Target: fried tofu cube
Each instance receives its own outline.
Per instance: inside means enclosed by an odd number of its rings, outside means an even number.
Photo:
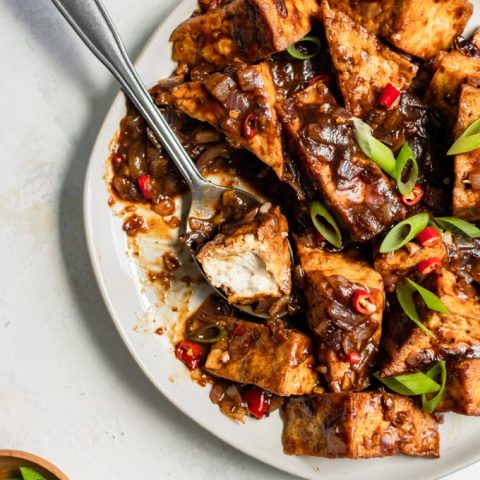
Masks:
[[[401,50],[424,60],[432,59],[439,51],[448,49],[456,37],[462,33],[473,12],[473,6],[468,0],[403,0],[397,8],[390,26],[388,34],[384,33],[388,41]]]
[[[435,62],[436,70],[434,75],[427,89],[425,97],[425,101],[435,107],[438,111],[444,115],[448,123],[452,123],[456,115],[456,109],[460,92],[460,86],[468,80],[475,84],[480,84],[480,58],[468,56],[458,51],[452,51],[448,53],[442,53]]]
[[[279,320],[273,320],[264,325],[223,316],[220,320],[228,331],[228,336],[214,344],[207,358],[205,366],[206,370],[213,375],[240,383],[253,384],[281,396],[302,395],[311,393],[317,383],[317,375],[314,369],[314,360],[311,340],[305,335],[295,330],[285,328],[283,321]]]
[[[395,221],[403,219],[406,212],[389,180],[375,163],[367,159],[361,152],[357,144],[350,114],[338,106],[334,98],[325,85],[320,82],[296,94],[277,106],[277,112],[286,132],[289,136],[295,149],[297,162],[311,180],[314,188],[330,208],[344,228],[348,230],[354,241],[365,242],[379,234]]]
[[[344,253],[332,252],[308,246],[305,239],[297,239],[297,255],[305,276],[305,295],[307,303],[307,318],[315,339],[317,356],[322,364],[328,384],[334,392],[360,390],[368,386],[371,368],[375,360],[382,330],[382,317],[384,306],[384,294],[382,277],[365,262],[351,257]],[[354,309],[353,300],[357,291],[365,291],[373,296],[377,309],[372,315],[363,315]],[[354,365],[347,360],[352,352],[359,355],[360,362]]]
[[[471,416],[480,416],[480,359],[465,359],[463,360],[448,362],[447,367],[447,382],[444,394],[437,411],[444,412],[452,411],[461,414]]]
[[[213,286],[223,290],[227,295],[229,304],[248,304],[271,301],[290,294],[291,290],[291,260],[288,242],[288,223],[278,207],[273,207],[269,204],[264,204],[253,219],[239,225],[234,223],[232,227],[225,226],[220,234],[201,248],[197,256],[205,274]]]
[[[273,0],[234,0],[226,5],[192,17],[177,27],[170,39],[173,43],[173,60],[190,65],[205,63],[220,67],[227,65],[235,59],[251,62],[266,58],[277,52],[282,51],[305,36],[312,28],[311,17],[317,13],[319,8],[316,0],[284,0],[280,2]]]
[[[346,109],[356,116],[363,117],[375,107],[379,96],[387,84],[393,84],[399,91],[409,88],[417,72],[418,67],[380,42],[375,35],[356,23],[348,16],[337,10],[331,9],[328,2],[324,0],[322,4],[322,12],[329,49],[335,69],[337,73],[339,86],[345,102]]]
[[[376,253],[374,266],[376,271],[382,275],[387,292],[393,292],[397,284],[401,279],[406,277],[413,273],[421,262],[433,258],[438,258],[441,262],[446,258],[447,254],[445,243],[441,242],[435,245],[426,247],[413,243],[408,244],[407,246],[393,252],[385,254]]]
[[[467,153],[455,156],[454,165],[455,179],[453,195],[453,208],[455,216],[463,218],[470,221],[480,221],[480,148]],[[458,138],[472,123],[480,118],[480,89],[469,85],[462,85],[459,102],[457,123],[455,128],[456,134]]]
[[[433,280],[432,290],[441,300],[448,310],[448,314],[439,313],[425,308],[421,313],[422,323],[433,333],[434,337],[429,336],[424,333],[410,321],[406,322],[403,331],[389,332],[390,341],[384,346],[387,353],[387,358],[381,368],[381,376],[386,377],[393,376],[416,370],[425,366],[437,359],[447,356],[451,358],[460,358],[480,350],[480,304],[476,299],[470,287],[463,285],[455,274],[442,267],[432,274]],[[400,322],[395,319],[394,323],[400,327]]]
[[[281,408],[281,414],[284,424],[282,438],[284,453],[291,455],[305,455],[332,458],[350,458],[355,459],[364,458],[383,457],[401,453],[406,455],[435,458],[439,457],[439,437],[438,426],[433,416],[421,410],[411,399],[402,396],[379,391],[378,392],[344,393],[327,393],[305,397],[289,399]]]
[[[227,136],[230,143],[237,148],[247,148],[263,162],[272,168],[280,179],[284,179],[285,169],[285,161],[281,135],[281,127],[275,110],[276,96],[276,91],[269,65],[265,62],[254,66],[239,65],[234,75],[216,73],[207,78],[204,82],[190,82],[174,87],[170,92],[175,107],[180,111],[195,119],[209,123]]]

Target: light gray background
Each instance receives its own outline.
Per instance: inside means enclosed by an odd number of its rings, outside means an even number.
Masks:
[[[0,0],[0,150],[1,154],[0,213],[0,447],[27,450],[50,459],[74,479],[196,479],[237,480],[247,478],[284,480],[293,478],[235,451],[185,417],[156,391],[133,361],[116,332],[98,291],[87,254],[82,216],[82,196],[86,162],[103,118],[118,89],[111,77],[78,40],[47,0]],[[135,57],[156,26],[176,6],[177,0],[104,0],[123,36],[130,54]],[[474,466],[452,476],[448,480],[480,479],[480,466]],[[402,479],[401,472],[385,472],[390,479]]]

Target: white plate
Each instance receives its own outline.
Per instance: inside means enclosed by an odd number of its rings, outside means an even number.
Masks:
[[[183,365],[175,359],[172,347],[167,336],[153,335],[153,330],[160,325],[159,319],[171,324],[176,319],[169,306],[158,305],[158,298],[141,282],[141,273],[133,260],[126,254],[127,244],[120,217],[114,215],[108,204],[109,195],[104,178],[110,143],[125,112],[124,95],[119,94],[112,106],[101,129],[91,156],[85,184],[85,220],[88,245],[97,280],[114,322],[131,353],[145,373],[161,392],[183,412],[222,440],[255,458],[287,472],[309,479],[329,479],[384,480],[386,476],[390,478],[409,478],[436,479],[479,460],[480,419],[453,415],[446,415],[445,424],[441,426],[441,460],[418,459],[400,456],[382,459],[362,460],[331,460],[283,455],[281,441],[281,421],[277,413],[263,421],[249,421],[244,425],[233,422],[219,412],[218,408],[209,401],[207,388],[201,388],[191,381]],[[174,66],[170,59],[169,36],[175,26],[188,17],[195,7],[196,0],[183,0],[150,39],[136,65],[146,85],[151,86],[171,73]],[[180,304],[189,299],[186,292],[169,295],[169,302]],[[480,0],[475,0],[477,11],[472,25],[480,25]],[[156,246],[162,251],[169,245],[169,240],[164,240]],[[196,304],[202,295],[196,291],[191,303]]]

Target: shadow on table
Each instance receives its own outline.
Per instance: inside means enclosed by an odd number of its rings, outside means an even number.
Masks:
[[[106,92],[99,92],[93,79],[89,78],[82,66],[82,59],[87,57],[77,54],[83,46],[48,0],[3,0],[12,10],[18,24],[35,40],[35,47],[45,49],[58,68],[68,72],[72,82],[78,82],[83,90],[91,95],[84,100],[92,107],[90,117],[86,125],[78,125],[79,135],[78,146],[68,164],[60,193],[59,214],[59,233],[62,253],[70,289],[89,335],[115,376],[121,378],[143,404],[160,416],[162,423],[169,423],[173,428],[185,430],[183,437],[189,437],[194,444],[204,446],[211,456],[217,456],[221,465],[223,459],[233,454],[234,450],[204,430],[185,416],[160,394],[138,367],[118,334],[101,297],[89,259],[85,236],[83,218],[83,185],[90,153],[104,117],[118,90],[113,79]],[[148,25],[143,25],[135,45],[128,49],[134,58],[160,19],[151,18]],[[247,457],[241,457],[243,462],[256,463],[256,472],[272,473],[271,468]],[[276,478],[293,478],[279,473]],[[98,64],[99,69],[104,67]]]

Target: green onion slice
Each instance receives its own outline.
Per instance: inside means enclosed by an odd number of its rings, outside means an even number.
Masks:
[[[454,217],[441,217],[434,219],[442,228],[452,230],[466,235],[471,238],[480,238],[480,229],[473,224],[462,219]]]
[[[440,376],[441,378],[441,387],[437,394],[432,398],[428,399],[425,394],[422,394],[422,408],[426,411],[430,413],[434,412],[438,406],[443,396],[447,380],[447,376],[446,361],[440,361],[430,369],[426,374],[429,378],[434,379]]]
[[[418,284],[410,279],[406,279],[406,282],[409,284],[418,292],[429,309],[441,313],[447,314],[450,312],[437,295]]]
[[[193,331],[185,333],[185,338],[192,341],[199,343],[215,343],[220,340],[227,336],[227,332],[225,328],[219,325],[215,324],[211,324]]]
[[[414,153],[408,143],[405,143],[399,153],[396,166],[396,174],[395,176],[399,192],[403,195],[407,195],[411,193],[417,182],[419,173],[419,167]],[[408,176],[406,181],[403,180],[407,174]]]
[[[311,219],[315,227],[324,238],[331,244],[337,248],[341,248],[343,244],[342,241],[342,236],[339,228],[334,218],[323,204],[319,201],[315,201],[310,204],[310,213]]]
[[[398,250],[409,242],[425,229],[429,221],[429,215],[426,213],[420,213],[409,218],[399,223],[388,233],[380,246],[380,253],[389,253]]]
[[[303,39],[293,44],[287,48],[287,51],[293,58],[301,60],[307,60],[312,58],[316,56],[320,53],[321,49],[321,39],[316,36],[305,36]],[[302,43],[306,43],[313,44],[310,53],[304,53],[298,50],[298,46],[302,44]]]
[[[428,393],[434,393],[441,390],[441,386],[434,380],[426,374],[421,372],[407,374],[386,378],[380,378],[378,371],[373,375],[381,382],[391,390],[401,395],[411,396],[420,395]]]
[[[474,150],[480,147],[480,118],[472,123],[456,141],[448,151],[446,155],[455,155],[469,152]]]
[[[46,478],[34,470],[27,467],[20,467],[19,469],[23,480],[46,480]]]
[[[355,130],[356,139],[359,146],[364,155],[379,165],[379,167],[392,177],[395,178],[396,174],[396,161],[392,150],[375,138],[372,134],[372,129],[368,124],[357,118],[353,118]]]

